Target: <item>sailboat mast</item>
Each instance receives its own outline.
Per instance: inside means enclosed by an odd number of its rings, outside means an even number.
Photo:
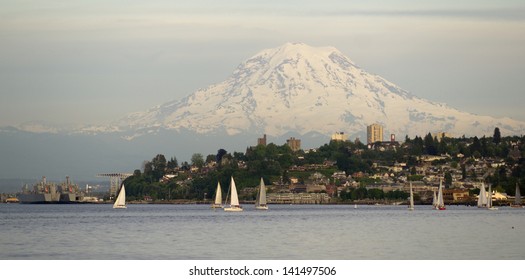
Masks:
[[[487,208],[491,208],[492,206],[492,193],[491,184],[489,184],[488,194],[487,207]]]
[[[231,189],[231,184],[230,187],[228,190],[226,198],[224,204],[227,204]]]
[[[515,203],[516,205],[520,205],[521,203],[521,195],[519,185],[517,182],[516,185],[515,199]]]

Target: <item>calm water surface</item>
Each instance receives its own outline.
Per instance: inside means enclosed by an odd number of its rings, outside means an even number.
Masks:
[[[166,259],[170,260],[185,259],[340,259],[345,260],[412,259],[525,259],[525,209],[501,208],[497,211],[461,206],[449,206],[446,211],[431,210],[429,206],[416,206],[416,211],[407,211],[405,206],[360,206],[355,210],[353,205],[270,205],[270,211],[254,211],[252,205],[244,205],[245,211],[238,213],[226,213],[221,210],[211,210],[208,205],[129,205],[127,209],[114,210],[110,204],[100,205],[40,205],[0,204],[0,259],[82,260],[87,259]]]

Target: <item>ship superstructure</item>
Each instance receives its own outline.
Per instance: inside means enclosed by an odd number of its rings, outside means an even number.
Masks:
[[[81,193],[79,189],[78,185],[71,183],[69,177],[66,177],[66,181],[58,185],[54,183],[47,182],[46,176],[43,176],[41,181],[40,181],[34,185],[31,191],[27,185],[23,188],[22,192],[17,195],[20,203],[73,203],[81,201]]]

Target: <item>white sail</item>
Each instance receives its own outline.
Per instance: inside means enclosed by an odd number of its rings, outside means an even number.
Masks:
[[[231,206],[239,206],[238,194],[237,193],[235,182],[232,176],[231,181]]]
[[[435,190],[433,193],[433,199],[432,204],[433,208],[437,208],[437,195]]]
[[[487,196],[484,183],[483,182],[480,188],[480,192],[478,198],[477,205],[479,208],[483,208],[487,207]]]
[[[118,195],[113,206],[113,208],[119,209],[126,208],[126,198],[125,187],[123,184]]]
[[[221,189],[220,182],[218,182],[217,187],[216,193],[215,204],[222,204],[222,193]]]
[[[216,192],[214,204],[211,205],[212,208],[221,208],[222,206],[222,192],[220,182],[218,182]]]
[[[443,194],[443,189],[442,182],[440,179],[440,183],[438,191],[437,200],[437,208],[440,210],[444,210],[445,208]]]
[[[413,193],[412,184],[410,181],[410,204],[408,209],[410,210],[414,210],[414,200]]]
[[[493,208],[492,201],[492,192],[491,185],[489,185],[488,195],[487,204],[487,209],[492,210],[498,210],[498,208],[494,207]]]
[[[231,194],[230,207],[226,208],[224,208],[225,211],[232,212],[236,212],[243,211],[243,210],[240,206],[238,198],[238,196],[234,179],[231,176],[231,181],[230,186]]]
[[[263,178],[261,178],[260,183],[259,190],[257,194],[257,196],[255,204],[256,209],[261,210],[266,210],[268,209],[267,205],[266,194],[266,188],[264,183]]]

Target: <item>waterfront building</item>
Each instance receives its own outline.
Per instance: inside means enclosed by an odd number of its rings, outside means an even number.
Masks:
[[[315,204],[330,203],[331,199],[327,193],[308,193],[305,192],[301,193],[267,193],[267,202],[277,204]]]

